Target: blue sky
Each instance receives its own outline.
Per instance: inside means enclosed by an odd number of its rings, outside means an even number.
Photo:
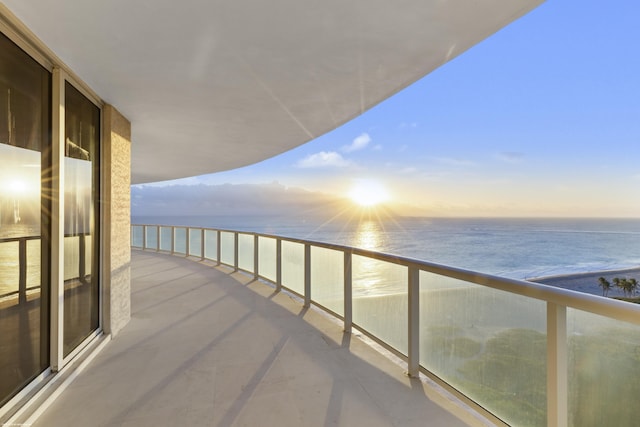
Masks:
[[[168,184],[262,184],[271,182],[345,196],[357,181],[374,180],[389,191],[392,203],[404,206],[408,213],[443,216],[638,216],[640,212],[640,30],[640,4],[630,0],[616,0],[604,2],[551,0],[424,78],[345,125],[298,148],[251,166],[231,171],[163,183]]]

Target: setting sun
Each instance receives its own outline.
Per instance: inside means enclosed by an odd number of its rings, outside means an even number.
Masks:
[[[388,192],[383,185],[376,181],[363,179],[356,181],[348,194],[352,201],[361,206],[367,207],[371,207],[379,204],[388,201],[390,197]]]

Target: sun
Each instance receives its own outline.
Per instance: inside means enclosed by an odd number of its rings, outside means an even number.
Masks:
[[[363,207],[372,207],[389,200],[390,198],[388,191],[382,184],[377,181],[366,179],[360,179],[355,182],[348,195],[353,202]]]

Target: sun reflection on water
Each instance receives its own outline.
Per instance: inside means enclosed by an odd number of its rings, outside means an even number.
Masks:
[[[366,220],[359,223],[353,239],[353,246],[374,251],[380,251],[383,246],[383,229],[378,221],[370,220]]]

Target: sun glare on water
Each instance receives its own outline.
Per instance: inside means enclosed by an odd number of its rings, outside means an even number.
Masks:
[[[389,200],[390,198],[389,194],[385,187],[379,182],[371,180],[359,180],[355,182],[348,195],[353,202],[364,207],[372,207]]]

